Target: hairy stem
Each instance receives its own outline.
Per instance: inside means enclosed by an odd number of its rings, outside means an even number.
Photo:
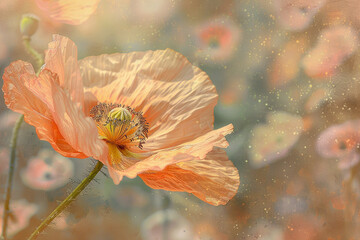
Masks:
[[[2,232],[1,239],[6,240],[7,240],[7,231],[8,219],[10,211],[10,209],[9,204],[10,206],[11,193],[13,178],[15,166],[16,154],[16,148],[18,135],[20,127],[24,119],[24,118],[23,114],[17,121],[13,130],[10,146],[11,150],[9,168],[7,181],[6,188],[6,192],[4,206],[3,219]]]
[[[23,114],[18,120],[13,130],[10,147],[11,149],[9,168],[6,188],[6,192],[4,205],[3,220],[2,230],[0,240],[7,240],[7,233],[8,219],[10,211],[10,206],[11,192],[14,173],[16,162],[16,149],[18,134],[21,125],[24,119]],[[39,73],[40,69],[44,62],[42,55],[33,48],[30,43],[31,38],[27,37],[23,37],[23,43],[24,47],[28,54],[35,60],[36,64],[37,74]]]
[[[99,160],[96,165],[92,171],[90,173],[73,191],[63,202],[61,202],[59,206],[43,221],[31,235],[28,239],[28,240],[32,240],[37,238],[38,236],[52,221],[54,219],[63,211],[67,208],[69,204],[76,199],[76,198],[85,188],[95,177],[99,171],[100,171],[103,166],[103,165]]]
[[[30,43],[31,39],[28,37],[24,37],[23,40],[23,44],[25,48],[25,49],[30,56],[35,60],[36,64],[36,69],[38,69],[38,73],[40,71],[41,67],[44,63],[44,61],[42,55],[32,47]]]

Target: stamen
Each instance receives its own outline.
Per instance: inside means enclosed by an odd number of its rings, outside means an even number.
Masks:
[[[147,138],[148,130],[149,126],[141,112],[138,112],[131,108],[131,107],[119,104],[114,104],[100,103],[92,108],[89,115],[93,118],[97,125],[99,133],[99,137],[106,141],[117,145],[121,148],[128,148],[137,144],[137,145],[141,150]]]

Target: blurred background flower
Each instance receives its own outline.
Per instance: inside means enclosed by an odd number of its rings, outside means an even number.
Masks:
[[[20,199],[22,200],[14,200],[11,204],[11,211],[8,229],[7,228],[8,234],[9,236],[13,236],[24,229],[29,225],[30,220],[33,216],[38,210],[38,206],[35,204],[29,203],[24,199]],[[0,222],[2,226],[2,221],[3,209],[1,205],[0,211],[0,215],[1,217]],[[1,228],[0,230],[0,234],[2,232]]]
[[[251,164],[255,167],[261,167],[269,164],[276,160],[286,156],[294,145],[298,140],[303,130],[303,121],[301,117],[284,112],[272,112],[267,114],[267,124],[258,124],[252,131],[252,135],[250,139],[249,149],[249,153],[251,160]]]
[[[60,155],[48,149],[44,149],[39,152],[37,156],[30,159],[29,160],[26,168],[22,170],[21,174],[21,178],[25,185],[33,189],[38,190],[42,190],[46,191],[53,190],[57,188],[61,187],[67,184],[74,175],[74,168],[73,164],[71,160]]]

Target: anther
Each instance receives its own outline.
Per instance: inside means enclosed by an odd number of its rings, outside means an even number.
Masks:
[[[90,116],[94,119],[97,125],[99,133],[99,137],[104,140],[125,148],[131,144],[132,146],[137,143],[139,148],[141,149],[146,140],[149,126],[141,112],[138,112],[131,108],[131,107],[119,104],[112,104],[100,103],[92,108],[90,112]]]

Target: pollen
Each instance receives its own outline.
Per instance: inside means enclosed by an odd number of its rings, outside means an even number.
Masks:
[[[114,104],[100,103],[94,107],[90,111],[90,117],[92,117],[96,123],[98,130],[100,138],[109,143],[117,145],[119,149],[126,151],[130,151],[137,147],[141,149],[147,138],[148,130],[149,126],[141,112],[137,112],[131,107],[119,104]]]

